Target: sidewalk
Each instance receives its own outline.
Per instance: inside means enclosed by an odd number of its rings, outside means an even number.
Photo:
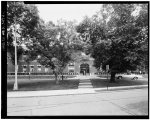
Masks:
[[[66,95],[81,94],[91,93],[95,93],[94,89],[76,89],[74,90],[57,90],[43,91],[21,91],[9,92],[7,93],[7,97],[28,97],[43,96],[51,96]]]
[[[90,94],[97,93],[103,91],[119,90],[137,89],[142,88],[146,88],[149,86],[147,85],[138,85],[134,86],[130,86],[114,87],[108,87],[108,89],[106,88],[92,88],[94,89],[88,88],[81,89],[69,90],[58,90],[42,91],[21,91],[9,92],[7,93],[7,97],[13,98],[14,97],[29,97],[44,96],[54,96],[69,95],[73,95],[86,94]]]

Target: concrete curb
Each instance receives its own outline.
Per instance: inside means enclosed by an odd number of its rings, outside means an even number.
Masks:
[[[92,89],[94,88],[86,89],[86,88],[84,89],[80,88],[82,89],[68,90],[58,90],[44,91],[23,91],[9,92],[7,93],[7,97],[10,98],[17,98],[32,97],[40,97],[53,96],[57,96],[72,95],[87,94],[93,93],[92,94],[96,92]]]
[[[22,98],[27,97],[25,98],[30,97],[40,97],[53,96],[57,96],[72,95],[90,94],[97,93],[101,91],[105,91],[108,92],[106,91],[121,90],[135,89],[142,88],[146,88],[149,86],[147,85],[138,85],[134,86],[129,86],[113,87],[108,87],[108,90],[105,86],[105,88],[83,88],[72,90],[59,90],[43,91],[23,91],[9,92],[7,93],[7,97],[10,98]]]

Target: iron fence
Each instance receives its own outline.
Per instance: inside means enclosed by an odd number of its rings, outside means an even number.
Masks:
[[[30,80],[35,79],[55,79],[55,75],[52,73],[17,73],[17,78],[20,79],[26,79]],[[61,74],[58,74],[58,77],[60,80],[63,74],[63,78],[65,79],[68,78],[72,78],[76,76],[77,75],[79,74],[77,73],[65,73]],[[14,80],[15,78],[15,73],[7,73],[7,80]]]
[[[30,72],[32,73],[28,72],[18,72],[17,75],[55,75],[52,73],[34,73]],[[76,73],[71,72],[67,73],[61,73],[63,74],[59,73],[58,75],[78,75],[80,73]],[[15,73],[13,72],[8,72],[7,75],[15,75]]]

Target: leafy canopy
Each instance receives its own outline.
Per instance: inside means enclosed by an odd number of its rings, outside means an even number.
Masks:
[[[72,57],[72,53],[75,49],[75,47],[79,48],[77,42],[77,36],[75,31],[75,27],[73,22],[61,21],[60,20],[58,25],[56,25],[51,22],[45,23],[41,20],[41,21],[38,26],[37,37],[37,38],[32,40],[32,41],[28,46],[29,50],[31,51],[32,57],[33,57],[37,58],[38,62],[43,65],[47,67],[51,67],[55,72],[57,72],[61,73],[68,63],[73,60]],[[37,57],[38,56],[40,57]]]
[[[22,55],[25,50],[22,46],[26,42],[28,42],[29,38],[37,37],[35,36],[37,24],[39,19],[37,7],[35,5],[31,5],[25,4],[22,2],[16,2],[8,1],[7,4],[7,49],[11,56],[12,63],[14,64],[15,59],[14,50],[15,50],[14,45],[14,32],[15,30],[18,37],[17,38],[17,60],[19,61],[20,56]]]
[[[111,72],[117,73],[120,72],[124,72],[127,70],[136,70],[137,66],[140,65],[144,58],[146,59],[147,57],[147,52],[148,48],[147,44],[148,42],[147,35],[148,31],[147,30],[148,26],[147,9],[147,4],[140,4],[142,5],[136,4],[106,4],[108,5],[103,5],[103,8],[96,14],[91,18],[87,18],[87,16],[77,28],[77,31],[82,35],[88,34],[88,39],[86,39],[86,41],[90,40],[89,41],[91,47],[88,47],[89,52],[95,59],[94,65],[99,69],[103,64],[103,69],[105,69],[107,63],[110,67]]]

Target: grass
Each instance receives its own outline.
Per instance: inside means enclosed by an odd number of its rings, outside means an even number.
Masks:
[[[34,81],[23,82],[19,82],[18,85],[19,91],[32,91],[47,90],[57,90],[72,89],[77,89],[79,84],[79,80],[68,80],[60,81],[58,85],[57,86],[55,80],[46,80],[38,81],[34,80]],[[11,82],[7,83],[7,91],[13,91],[13,86],[14,82]]]
[[[148,78],[148,74],[145,74],[141,76],[145,77],[143,78]]]
[[[126,86],[141,85],[148,85],[148,81],[144,80],[143,81],[141,80],[132,80],[128,79],[116,80],[116,82],[114,83],[108,83],[110,82],[106,79],[92,79],[91,82],[94,88],[102,88],[107,87],[108,84],[108,87],[115,87],[119,86],[117,87],[122,86]]]

